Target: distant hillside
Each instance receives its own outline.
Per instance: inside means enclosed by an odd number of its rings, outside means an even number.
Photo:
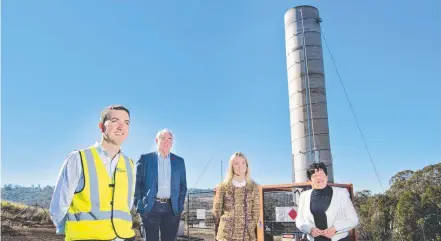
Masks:
[[[31,205],[38,204],[44,208],[48,208],[50,203],[51,198],[53,193],[54,187],[48,186],[43,188],[39,185],[37,186],[33,185],[30,187],[26,187],[18,185],[6,184],[1,190],[1,196],[2,200]]]
[[[33,185],[30,187],[26,187],[18,185],[6,184],[1,190],[1,196],[2,200],[10,201],[23,204],[32,205],[37,204],[45,208],[49,208],[50,203],[54,189],[54,187],[50,186],[42,187],[38,184],[37,186]],[[213,189],[205,189],[189,188],[187,193],[194,193],[192,194],[201,193],[209,193],[213,192]]]
[[[194,194],[201,193],[212,193],[213,191],[213,189],[201,189],[193,188],[189,188],[188,191],[188,193]]]

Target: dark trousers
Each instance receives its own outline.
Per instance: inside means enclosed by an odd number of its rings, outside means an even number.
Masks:
[[[177,235],[180,219],[180,215],[176,216],[174,213],[170,202],[162,203],[157,200],[152,209],[149,213],[143,215],[142,220],[143,233],[144,241],[159,241],[159,230],[161,234],[161,241],[176,241]]]

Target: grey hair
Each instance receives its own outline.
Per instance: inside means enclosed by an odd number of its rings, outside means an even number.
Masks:
[[[163,135],[166,133],[169,133],[173,138],[173,135],[171,131],[165,128],[159,131],[158,132],[156,136],[156,139],[158,139]]]

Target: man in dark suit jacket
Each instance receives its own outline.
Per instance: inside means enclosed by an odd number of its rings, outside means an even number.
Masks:
[[[156,137],[157,151],[142,155],[137,163],[136,179],[135,196],[134,200],[137,210],[141,217],[143,235],[145,241],[159,241],[159,230],[161,230],[161,241],[175,241],[179,225],[181,215],[183,211],[185,198],[187,192],[186,175],[186,171],[184,159],[170,152],[173,142],[173,136],[171,132],[165,129],[158,132]]]

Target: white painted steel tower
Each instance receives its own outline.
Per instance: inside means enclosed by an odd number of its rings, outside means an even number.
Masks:
[[[322,49],[319,11],[315,7],[302,5],[288,10],[284,15],[287,70],[288,81],[291,134],[292,155],[293,167],[293,182],[303,182],[307,181],[306,170],[309,165],[314,162],[322,162],[326,164],[328,171],[328,177],[330,182],[334,182],[332,159],[330,144],[324,71],[323,56]]]

